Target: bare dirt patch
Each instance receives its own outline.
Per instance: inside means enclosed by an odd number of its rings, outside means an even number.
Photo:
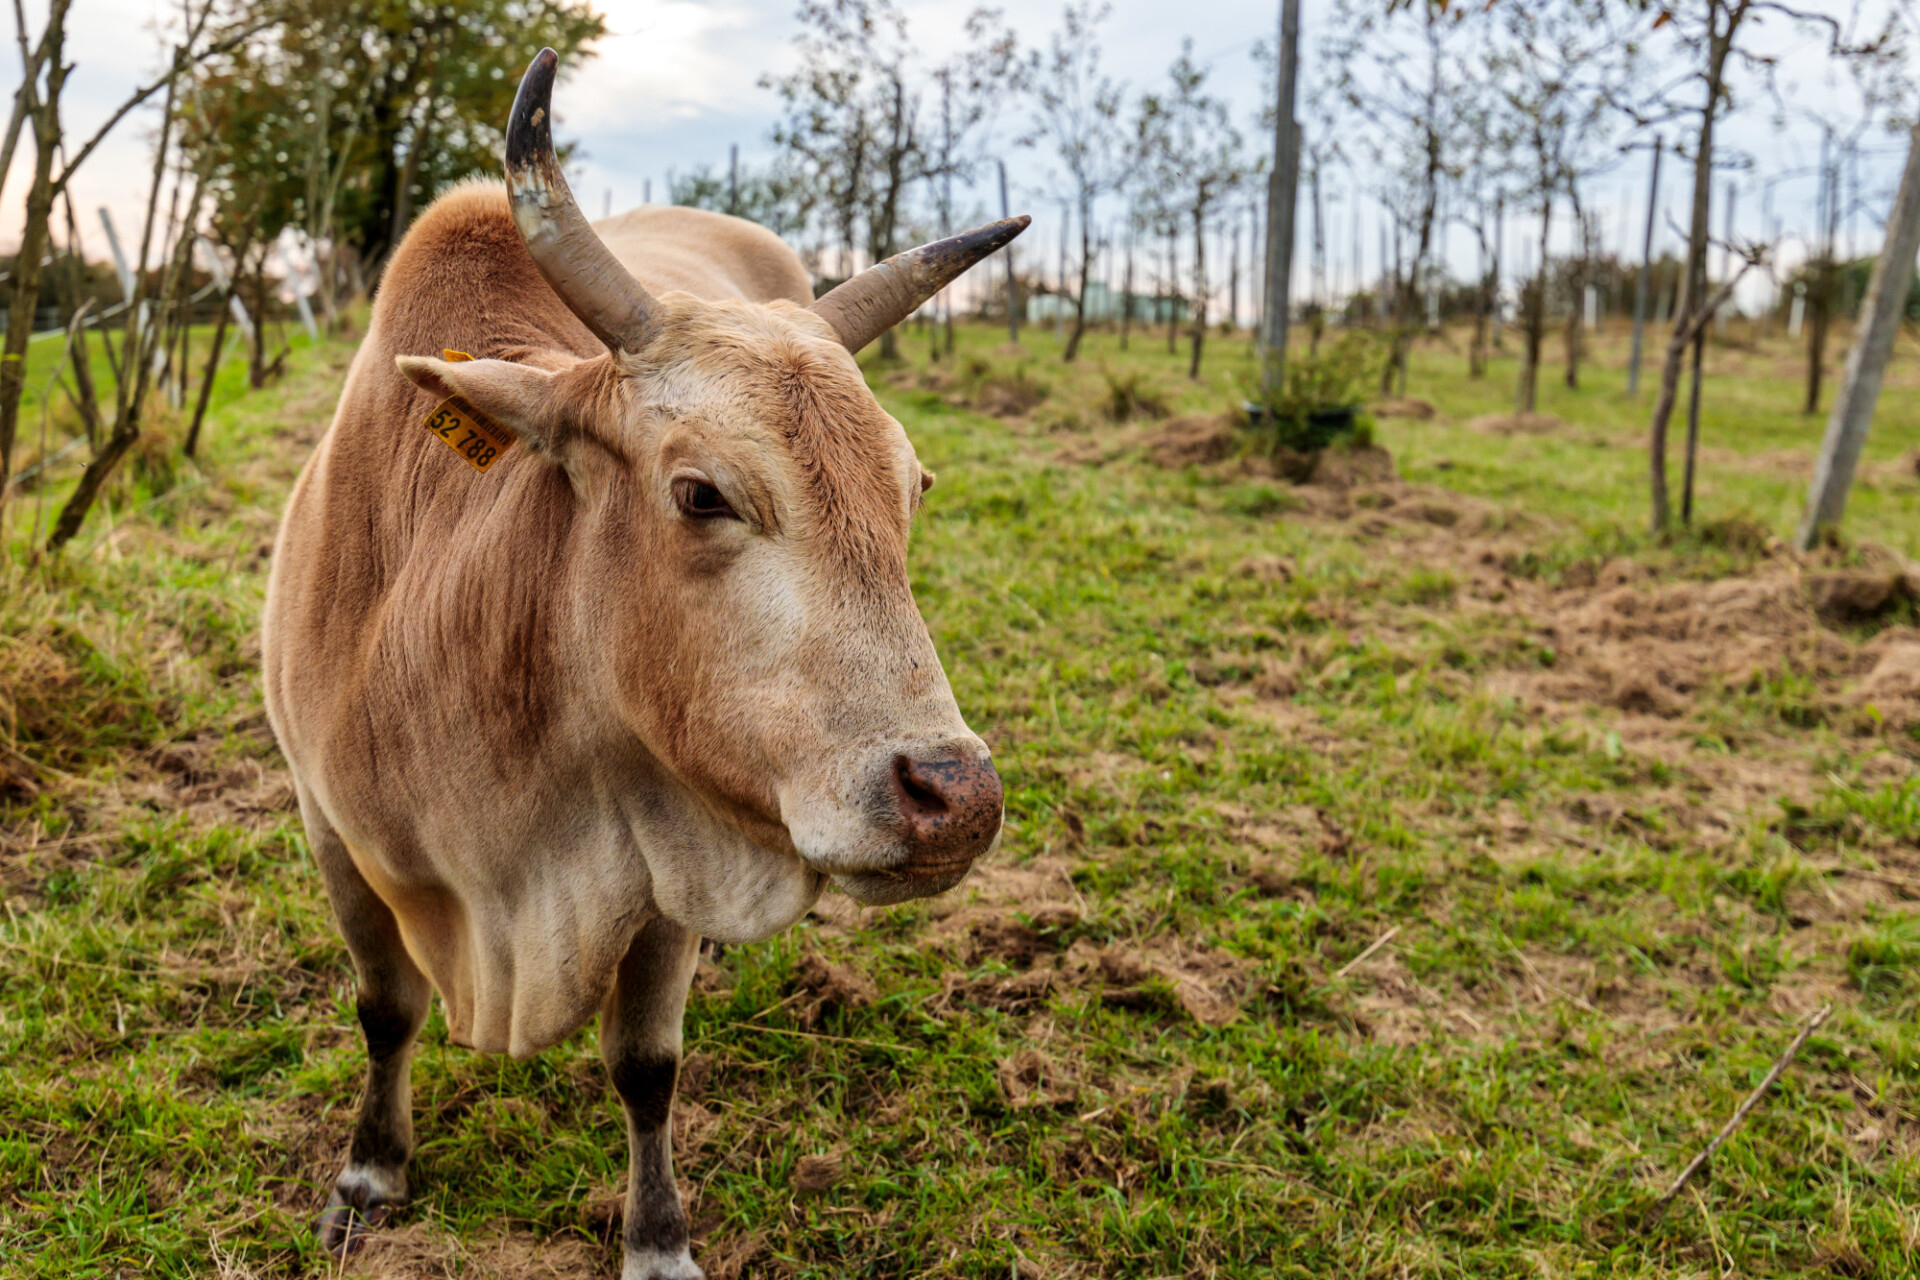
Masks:
[[[1232,453],[1235,445],[1233,420],[1227,415],[1191,416],[1173,418],[1143,434],[1141,444],[1149,459],[1159,466],[1170,469],[1220,462]]]
[[[1555,415],[1534,413],[1484,415],[1471,419],[1468,424],[1470,430],[1482,433],[1505,436],[1551,434],[1561,432],[1565,427],[1564,421]]]
[[[1429,402],[1418,398],[1407,397],[1386,399],[1369,406],[1369,411],[1379,418],[1401,418],[1423,421],[1431,420],[1436,414],[1435,407]]]

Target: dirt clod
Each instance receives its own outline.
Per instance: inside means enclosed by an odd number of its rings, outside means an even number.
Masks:
[[[793,990],[806,996],[795,1008],[795,1018],[805,1028],[814,1027],[825,1013],[835,1010],[851,1010],[865,1007],[877,999],[877,990],[870,978],[849,967],[828,962],[820,954],[808,952],[796,968]]]
[[[1920,722],[1920,640],[1900,639],[1888,644],[1879,655],[1872,669],[1860,683],[1854,694],[1856,702],[1872,706],[1887,720],[1897,725]]]
[[[1024,1049],[996,1065],[996,1080],[1010,1107],[1016,1110],[1072,1106],[1078,1099],[1077,1085],[1056,1062],[1038,1050]]]
[[[1262,671],[1254,678],[1253,687],[1256,697],[1269,700],[1280,700],[1293,697],[1299,691],[1299,677],[1293,664],[1269,656],[1263,662]]]
[[[829,1152],[802,1156],[794,1168],[793,1186],[796,1193],[804,1195],[817,1195],[830,1189],[844,1177],[844,1161],[841,1153]]]
[[[1078,913],[1066,908],[1049,908],[1034,914],[1024,921],[1010,915],[977,921],[971,930],[975,960],[992,956],[1020,968],[1029,967],[1040,954],[1061,949],[1066,943],[1065,932],[1079,920]]]

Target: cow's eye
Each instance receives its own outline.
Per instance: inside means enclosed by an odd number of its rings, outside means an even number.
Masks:
[[[673,490],[675,500],[682,513],[691,519],[740,519],[716,487],[710,483],[693,477],[680,477],[674,481]]]

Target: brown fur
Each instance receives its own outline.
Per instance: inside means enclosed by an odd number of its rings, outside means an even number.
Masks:
[[[330,828],[366,889],[394,913],[409,956],[443,994],[455,1041],[523,1056],[572,1032],[602,1001],[631,938],[658,911],[707,936],[740,939],[771,934],[806,909],[827,879],[883,901],[946,887],[972,857],[916,852],[880,796],[882,763],[906,755],[981,761],[986,751],[962,723],[907,586],[906,535],[921,483],[912,449],[824,322],[803,309],[806,273],[788,249],[758,227],[691,210],[639,210],[606,223],[608,244],[660,301],[662,329],[642,351],[608,354],[545,284],[521,245],[497,186],[459,188],[424,213],[392,260],[333,425],[295,487],[277,549],[266,614],[263,669],[269,710],[311,819]],[[487,472],[477,474],[420,426],[441,393],[459,393],[521,437]],[[721,482],[744,521],[693,523],[672,508],[671,476],[691,466]],[[445,347],[482,357],[469,365],[417,360]]]

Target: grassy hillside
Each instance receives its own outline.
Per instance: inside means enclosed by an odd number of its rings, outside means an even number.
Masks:
[[[1052,334],[963,330],[961,359],[929,368],[923,334],[871,379],[940,480],[914,534],[915,587],[965,714],[994,748],[1009,794],[1002,850],[945,899],[872,912],[833,896],[791,934],[704,962],[689,1013],[677,1165],[709,1276],[1909,1276],[1920,1239],[1920,922],[1919,639],[1899,557],[1920,554],[1915,352],[1891,379],[1843,548],[1805,560],[1782,551],[1821,424],[1798,413],[1787,349],[1713,355],[1698,532],[1658,542],[1643,535],[1643,410],[1622,393],[1617,336],[1574,393],[1545,370],[1546,430],[1510,432],[1511,360],[1477,383],[1444,343],[1420,349],[1409,390],[1438,412],[1378,423],[1404,480],[1352,459],[1314,485],[1289,485],[1213,420],[1250,364],[1243,344],[1217,339],[1200,387],[1159,339],[1096,337],[1078,368],[1062,369]],[[258,702],[256,617],[273,525],[291,479],[327,420],[352,345],[299,350],[284,383],[222,400],[203,473],[170,469],[157,447],[62,560],[6,570],[0,610],[0,1276],[313,1276],[331,1271],[307,1232],[345,1147],[362,1066],[348,974]],[[348,1274],[612,1276],[625,1136],[589,1030],[526,1064],[455,1050],[436,1011],[415,1066],[416,1204],[348,1266]],[[1647,1210],[1818,1007],[1835,1010],[1759,1108],[1656,1226]],[[1115,400],[1162,411],[1112,420]]]

